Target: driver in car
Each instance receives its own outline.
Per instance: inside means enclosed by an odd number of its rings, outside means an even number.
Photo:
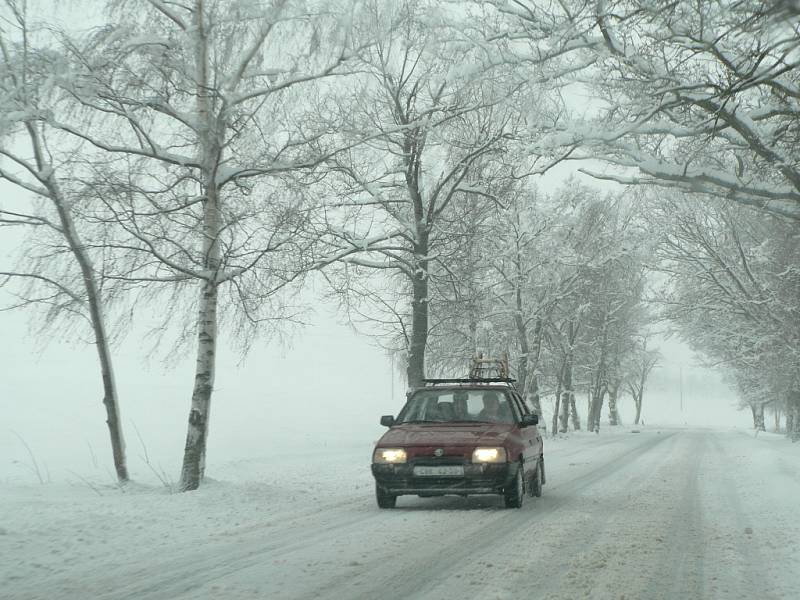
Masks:
[[[480,412],[478,416],[479,420],[494,422],[500,422],[502,419],[500,413],[500,400],[498,394],[495,392],[487,392],[483,394],[482,399],[484,408]]]

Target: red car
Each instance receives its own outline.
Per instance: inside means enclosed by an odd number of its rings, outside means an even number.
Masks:
[[[538,416],[530,411],[509,379],[440,379],[426,381],[426,385],[413,391],[396,419],[392,416],[381,416],[381,424],[390,428],[377,442],[373,455],[372,470],[376,483],[376,495],[379,508],[394,508],[399,495],[416,495],[423,497],[449,495],[501,494],[508,508],[520,508],[526,491],[532,496],[541,496],[545,476],[542,439],[537,428]]]

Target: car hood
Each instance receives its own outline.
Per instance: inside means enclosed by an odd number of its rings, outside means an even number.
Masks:
[[[398,446],[402,447],[415,446],[448,445],[484,445],[489,446],[502,445],[514,426],[508,424],[486,423],[471,423],[467,424],[407,424],[394,426],[382,436],[378,444],[382,446]]]

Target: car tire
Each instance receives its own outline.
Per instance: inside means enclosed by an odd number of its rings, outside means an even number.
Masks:
[[[395,508],[397,499],[397,496],[388,493],[383,490],[380,486],[376,484],[376,497],[377,503],[379,508],[384,509],[388,509]]]
[[[537,465],[533,475],[529,489],[529,494],[533,497],[542,497],[543,473],[543,462],[541,458],[537,461]]]
[[[541,481],[542,485],[546,485],[546,475],[545,464],[543,454],[540,457],[539,461],[541,466]]]
[[[520,462],[517,469],[516,477],[510,486],[504,490],[504,502],[506,508],[520,508],[523,502],[525,489],[524,483],[523,466],[521,462]]]

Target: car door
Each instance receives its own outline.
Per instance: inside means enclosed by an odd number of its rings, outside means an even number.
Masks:
[[[517,412],[520,416],[518,420],[520,435],[523,441],[524,448],[523,457],[526,475],[532,475],[539,457],[541,440],[537,426],[532,425],[525,427],[521,426],[521,416],[531,414],[528,408],[522,399],[518,394],[512,394],[513,401]]]

